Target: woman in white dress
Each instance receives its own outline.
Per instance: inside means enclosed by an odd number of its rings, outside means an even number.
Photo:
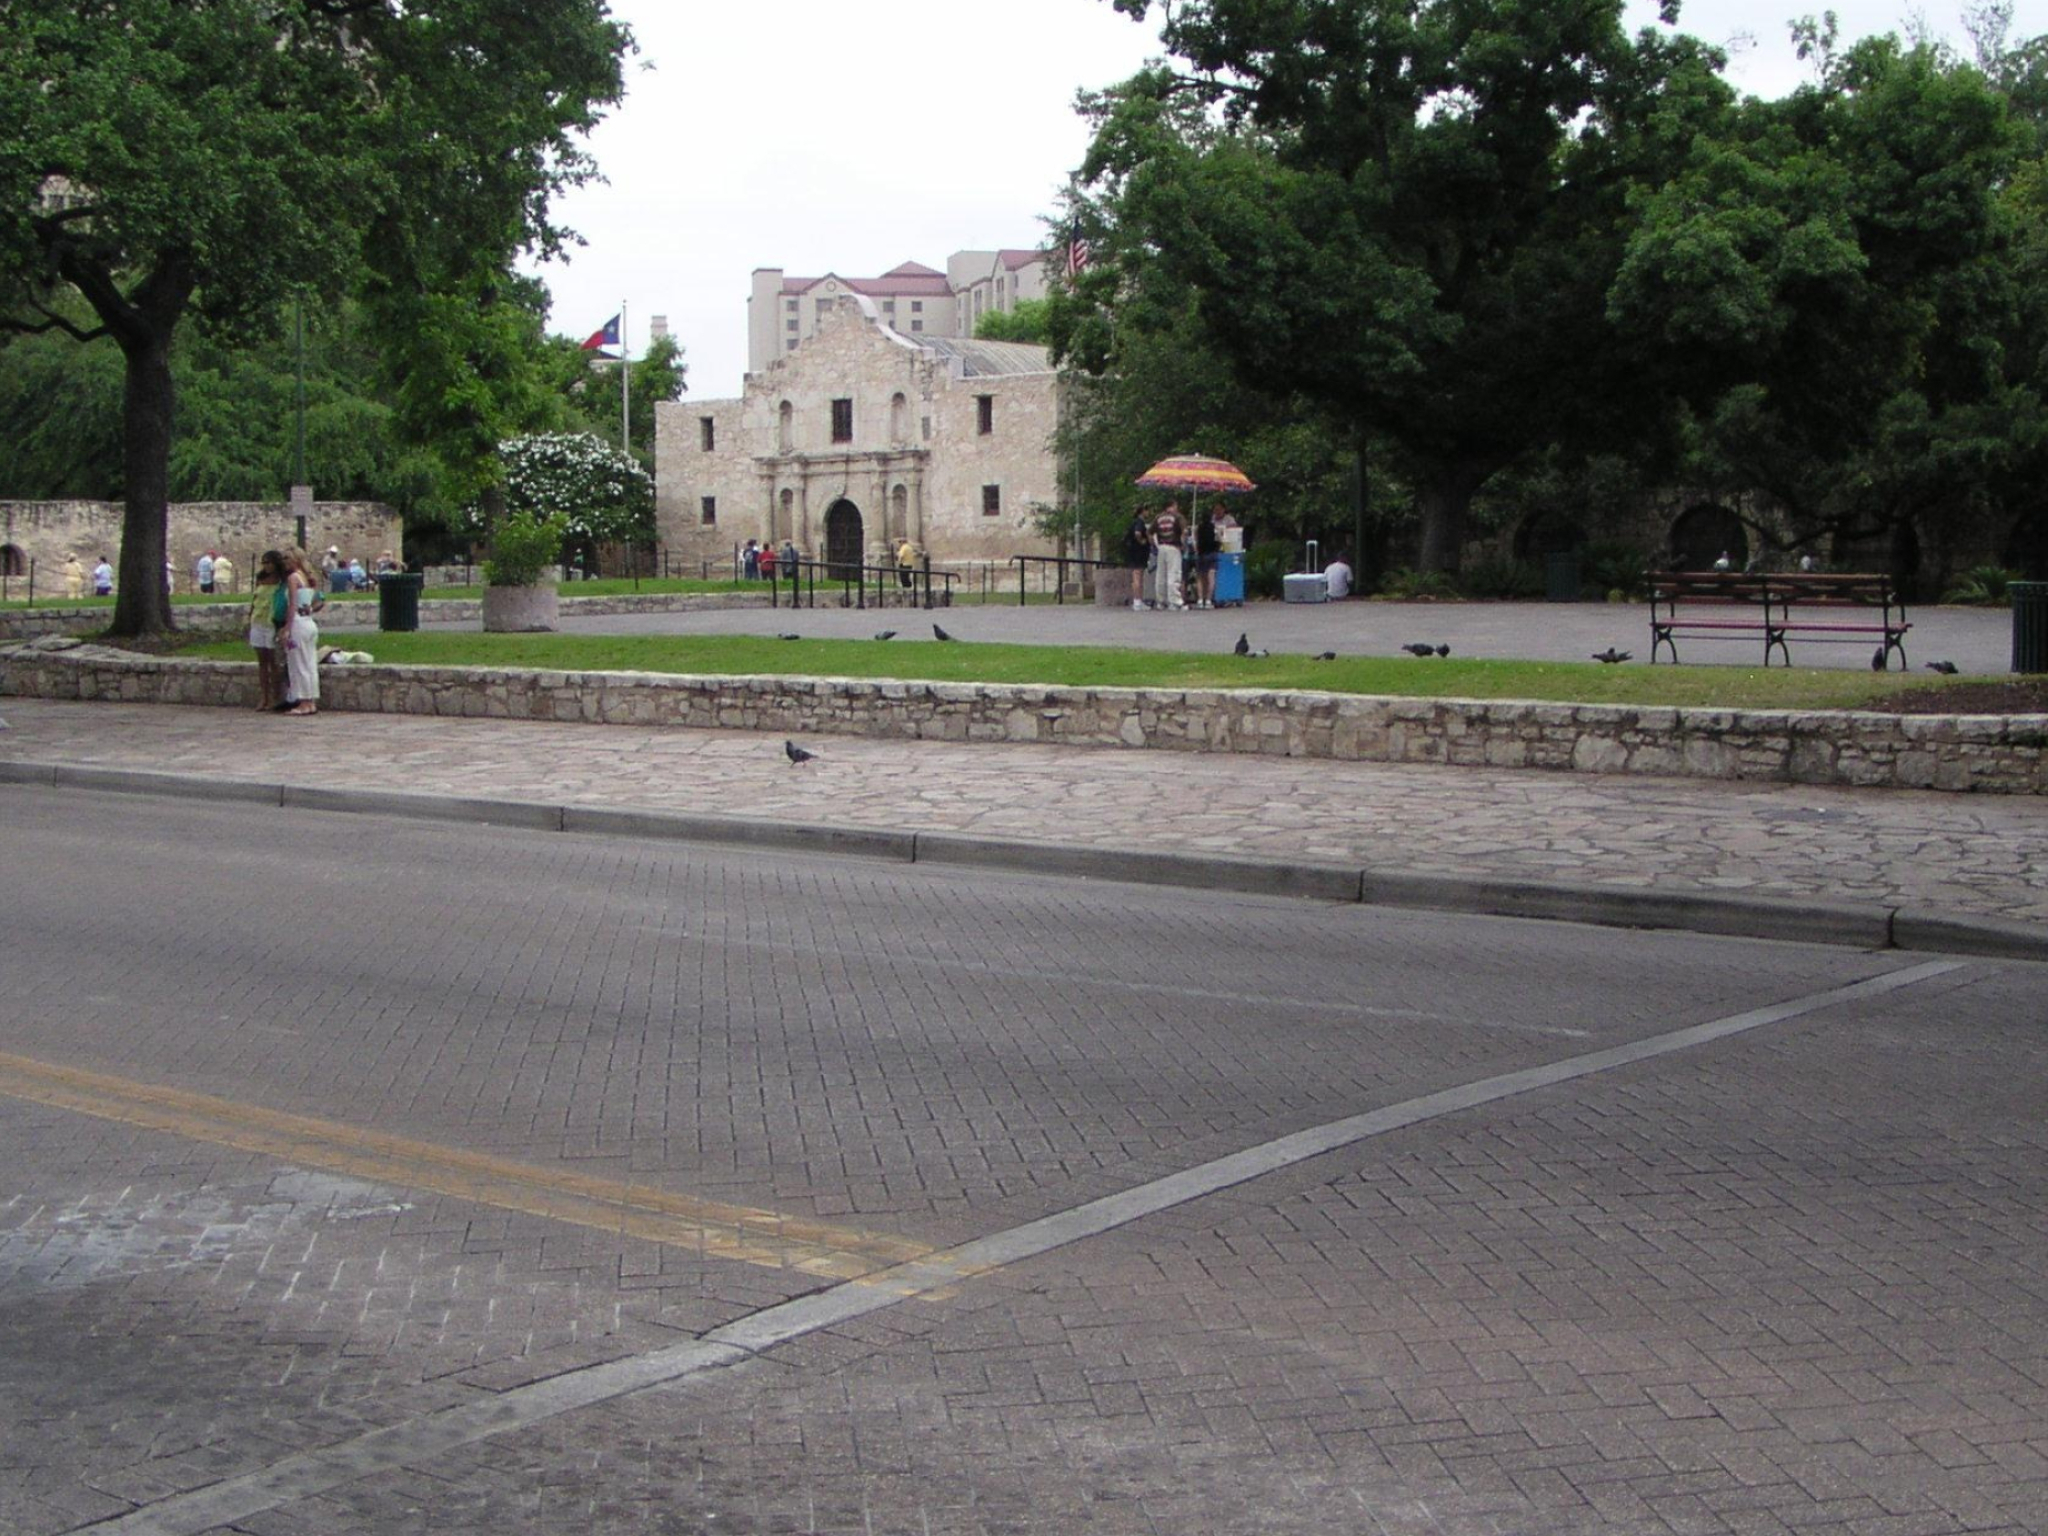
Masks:
[[[319,693],[318,658],[319,630],[312,614],[322,605],[318,572],[299,551],[291,551],[286,557],[284,621],[279,625],[279,642],[285,653],[287,715],[308,716],[317,713]]]

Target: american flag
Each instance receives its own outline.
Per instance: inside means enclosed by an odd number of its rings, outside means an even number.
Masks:
[[[1089,242],[1084,239],[1077,237],[1070,241],[1067,256],[1067,273],[1069,277],[1075,276],[1088,265],[1090,254]]]

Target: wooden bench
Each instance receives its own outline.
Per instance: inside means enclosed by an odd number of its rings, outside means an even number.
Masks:
[[[1902,639],[1910,628],[1903,599],[1887,575],[1863,574],[1695,571],[1647,573],[1651,597],[1652,665],[1661,647],[1668,648],[1671,662],[1678,662],[1677,639],[1761,639],[1767,668],[1773,651],[1790,667],[1788,641],[1794,637],[1810,643],[1879,643],[1873,654],[1873,669],[1886,670],[1895,651],[1902,671],[1907,666]]]

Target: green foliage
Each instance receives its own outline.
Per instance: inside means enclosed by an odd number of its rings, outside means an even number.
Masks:
[[[1502,600],[1530,599],[1544,595],[1546,585],[1544,572],[1531,562],[1494,556],[1469,563],[1460,572],[1456,585],[1465,595],[1479,599]]]
[[[506,274],[518,249],[558,250],[562,236],[546,216],[549,196],[591,174],[580,140],[621,91],[619,60],[631,39],[597,0],[212,0],[202,6],[173,0],[14,0],[0,47],[0,326],[112,338],[124,359],[124,537],[114,633],[137,634],[170,624],[160,580],[173,434],[172,341],[188,317],[222,339],[274,335],[279,308],[295,293],[344,295],[374,269],[385,316],[399,325],[386,338],[460,354],[431,363],[405,417],[465,476],[507,430],[462,435],[518,410],[483,406],[508,378],[494,346],[471,346],[479,329],[435,308],[451,296],[491,324],[488,273]],[[224,478],[235,466],[202,460],[186,472]]]
[[[616,443],[621,423],[621,388],[616,364],[600,364],[574,339],[551,335],[546,341],[543,365],[552,389],[566,404],[565,430],[583,432]],[[654,339],[643,357],[631,363],[627,405],[630,422],[629,439],[632,453],[642,466],[652,469],[656,403],[682,398],[687,371],[681,346],[672,335]]]
[[[1973,568],[1958,582],[1942,595],[1942,603],[1978,606],[2009,606],[2011,601],[2010,584],[2025,578],[2020,572],[1997,566],[1986,565]]]
[[[1631,599],[1646,595],[1645,577],[1652,564],[1647,552],[1635,546],[1614,542],[1595,542],[1581,552],[1583,587],[1589,591],[1610,594],[1618,592]]]
[[[1019,300],[1011,311],[992,310],[984,313],[977,322],[974,334],[976,339],[1049,345],[1049,302],[1043,299]]]
[[[653,481],[637,461],[588,433],[557,433],[518,437],[500,445],[506,503],[511,512],[563,521],[566,534],[607,542],[644,539],[652,535]]]
[[[1283,596],[1284,578],[1290,564],[1288,546],[1278,542],[1269,541],[1254,546],[1247,551],[1245,562],[1245,590],[1248,598],[1275,599]]]
[[[1454,578],[1448,573],[1437,571],[1423,571],[1403,567],[1387,571],[1382,577],[1374,595],[1391,600],[1452,600],[1460,595]]]
[[[485,583],[495,586],[533,586],[548,578],[561,560],[564,542],[569,532],[569,520],[565,515],[539,516],[525,512],[515,512],[498,519],[491,531],[491,551],[483,566]]]

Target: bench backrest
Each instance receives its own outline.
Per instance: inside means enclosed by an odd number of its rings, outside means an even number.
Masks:
[[[1648,572],[1647,579],[1653,601],[1662,604],[1709,602],[1786,606],[1811,604],[1903,608],[1903,602],[1890,577],[1883,574],[1796,572],[1756,573],[1710,571]]]

